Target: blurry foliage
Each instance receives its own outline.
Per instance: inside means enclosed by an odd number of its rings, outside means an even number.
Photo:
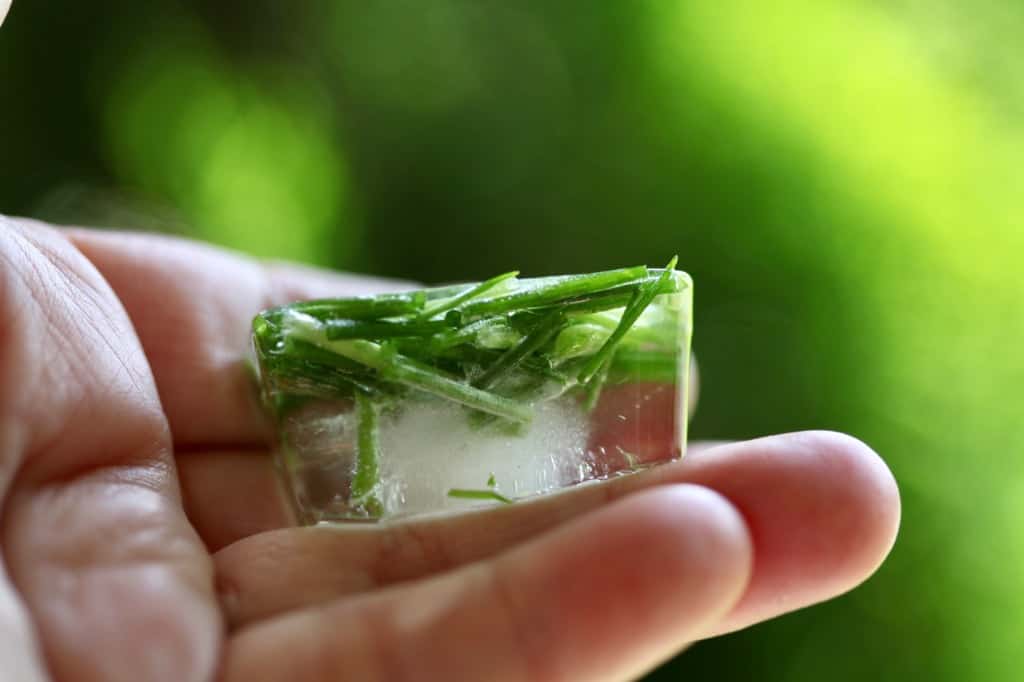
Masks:
[[[147,51],[131,63],[132,68],[118,80],[107,102],[106,122],[111,164],[120,177],[137,178],[143,189],[164,195],[191,218],[198,235],[269,255],[314,259],[340,220],[338,205],[345,195],[339,158],[326,127],[292,90],[291,82],[280,76],[281,84],[269,94],[231,74],[213,54],[196,47],[183,55],[176,40],[169,46],[147,46]]]
[[[1024,343],[1024,79],[1024,6],[1012,0],[901,2],[786,0],[775,3],[404,1],[286,3],[232,0],[15,3],[0,39],[0,210],[59,220],[181,231],[263,256],[300,259],[432,282],[481,277],[516,267],[533,275],[663,260],[677,251],[697,282],[697,347],[705,383],[696,436],[735,437],[821,426],[853,432],[878,449],[894,468],[905,495],[905,526],[892,558],[865,587],[828,604],[698,646],[655,674],[656,679],[1012,680],[1023,629],[1024,491]]]

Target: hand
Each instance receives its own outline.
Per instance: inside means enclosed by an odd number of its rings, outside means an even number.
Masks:
[[[223,680],[620,679],[641,674],[695,640],[728,632],[846,591],[870,575],[892,546],[900,509],[895,483],[881,460],[861,442],[834,433],[803,433],[734,444],[694,446],[684,461],[533,501],[449,518],[346,528],[292,528],[265,447],[267,432],[242,363],[251,316],[261,308],[293,299],[379,290],[396,284],[340,277],[295,267],[267,266],[190,242],[153,236],[57,230],[0,218],[0,483],[3,570],[0,576],[0,669],[20,680]]]

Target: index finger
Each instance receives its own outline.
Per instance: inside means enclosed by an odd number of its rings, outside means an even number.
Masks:
[[[266,442],[266,430],[246,361],[252,317],[262,309],[301,299],[362,294],[412,288],[411,283],[338,274],[300,266],[262,262],[185,239],[148,234],[104,232],[78,229],[67,231],[70,238],[106,279],[128,312],[151,366],[177,448],[260,445]]]

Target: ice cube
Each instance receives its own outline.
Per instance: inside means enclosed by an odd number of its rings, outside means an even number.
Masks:
[[[509,503],[588,481],[634,471],[681,457],[685,448],[692,286],[688,276],[670,269],[625,268],[596,274],[529,280],[507,274],[488,282],[371,298],[302,302],[262,312],[254,321],[254,339],[263,397],[277,427],[277,457],[300,519],[305,523],[380,520]]]

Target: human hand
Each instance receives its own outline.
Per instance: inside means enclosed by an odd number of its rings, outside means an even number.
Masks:
[[[266,266],[197,244],[162,237],[53,229],[0,218],[0,497],[3,501],[0,591],[0,669],[20,680],[149,680],[524,679],[621,679],[641,674],[695,640],[733,630],[841,593],[868,577],[891,547],[900,516],[896,484],[880,459],[864,445],[842,434],[808,433],[693,448],[683,461],[527,502],[453,517],[345,528],[292,528],[266,449],[266,428],[242,362],[252,315],[263,307],[298,298],[356,293],[396,286],[283,266]]]

